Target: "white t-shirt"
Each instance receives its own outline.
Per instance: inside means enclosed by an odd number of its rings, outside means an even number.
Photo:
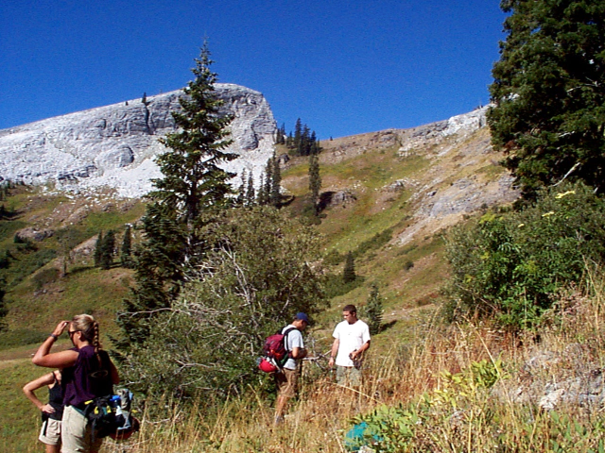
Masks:
[[[302,333],[291,325],[288,325],[281,330],[282,335],[286,330],[292,328],[287,335],[284,341],[285,345],[287,351],[291,352],[295,347],[304,348]],[[296,360],[291,357],[290,356],[285,363],[283,368],[286,368],[292,370],[296,369]]]
[[[334,330],[333,337],[339,340],[339,347],[335,362],[336,366],[353,367],[354,365],[353,361],[350,359],[349,354],[358,349],[364,344],[370,340],[370,334],[368,325],[364,322],[358,319],[354,324],[349,324],[346,320],[339,323]]]

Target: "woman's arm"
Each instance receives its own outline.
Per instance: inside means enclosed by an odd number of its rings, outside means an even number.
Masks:
[[[23,391],[25,395],[37,408],[43,412],[50,413],[54,413],[55,411],[53,407],[48,404],[42,403],[37,397],[34,392],[39,389],[45,386],[51,385],[54,381],[54,377],[53,373],[49,373],[42,376],[28,383],[23,387]]]
[[[69,325],[69,321],[61,321],[54,330],[52,334],[46,339],[38,349],[32,359],[32,361],[35,365],[53,368],[66,368],[74,365],[78,356],[78,352],[72,350],[64,351],[57,353],[50,353],[50,349],[56,340],[63,332],[65,328]]]

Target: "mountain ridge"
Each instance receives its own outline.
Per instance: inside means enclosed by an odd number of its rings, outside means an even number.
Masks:
[[[58,189],[75,192],[96,190],[109,187],[122,197],[140,197],[152,189],[150,179],[161,175],[153,158],[166,149],[156,139],[177,129],[170,112],[180,110],[178,100],[183,91],[176,91],[72,113],[6,129],[0,131],[0,178],[32,185],[54,184]],[[215,84],[217,96],[225,102],[220,114],[231,114],[234,118],[230,126],[233,143],[228,150],[241,156],[236,162],[225,165],[225,169],[238,173],[245,170],[259,176],[272,152],[276,125],[270,106],[261,93],[236,84]]]

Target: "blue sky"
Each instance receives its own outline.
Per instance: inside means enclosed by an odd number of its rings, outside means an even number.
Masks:
[[[492,65],[498,58],[498,42],[503,39],[502,24],[504,17],[496,0],[333,1],[175,0],[104,0],[7,0],[0,2],[0,129],[54,116],[183,88],[193,76],[190,70],[207,36],[219,82],[237,83],[262,92],[270,104],[279,125],[284,123],[289,132],[298,117],[323,139],[386,129],[411,127],[463,114],[488,101]]]

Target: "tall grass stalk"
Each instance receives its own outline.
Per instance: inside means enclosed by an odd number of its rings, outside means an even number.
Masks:
[[[188,410],[178,409],[162,424],[144,424],[144,428],[127,447],[107,445],[103,451],[144,453],[157,452],[312,452],[341,453],[345,451],[344,436],[360,416],[393,425],[392,436],[400,436],[400,447],[383,451],[436,452],[605,452],[605,427],[600,408],[561,404],[550,410],[541,409],[538,403],[547,384],[552,385],[579,378],[601,368],[605,362],[605,341],[603,337],[604,281],[601,269],[588,265],[583,292],[572,286],[560,296],[552,315],[552,321],[539,331],[513,335],[498,329],[488,322],[469,321],[465,324],[445,326],[432,319],[419,323],[414,341],[405,345],[393,343],[390,349],[382,353],[369,349],[363,385],[355,389],[337,385],[329,373],[307,382],[304,378],[298,401],[291,402],[284,423],[273,427],[273,408],[264,395],[250,389],[243,395],[223,403],[218,411],[208,412],[201,403]],[[408,428],[410,435],[396,427]]]

